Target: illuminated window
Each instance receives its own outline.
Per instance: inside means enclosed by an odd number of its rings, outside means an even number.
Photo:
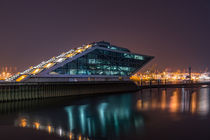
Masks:
[[[90,64],[95,64],[95,59],[89,59],[88,62]]]
[[[93,46],[91,45],[87,45],[83,48],[87,49]]]
[[[44,68],[49,68],[53,66],[54,65],[56,64],[54,63],[49,63],[45,65]]]
[[[78,49],[74,52],[79,53],[83,51],[83,49]]]
[[[30,73],[34,75],[37,74],[43,70],[38,68],[36,69]]]
[[[28,76],[26,75],[21,75],[20,77],[15,80],[18,82],[19,82],[26,78]]]
[[[67,55],[65,56],[67,57],[72,57],[76,54],[75,53],[71,53]]]
[[[134,55],[134,59],[143,60],[144,60],[143,56],[138,55]]]
[[[62,62],[67,58],[60,58],[55,61],[56,62],[61,63]]]

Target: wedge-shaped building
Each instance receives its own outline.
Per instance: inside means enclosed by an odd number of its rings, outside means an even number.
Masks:
[[[84,45],[75,49],[72,49],[56,57],[51,58],[50,60],[41,62],[39,65],[30,68],[9,78],[5,81],[18,82],[60,82],[83,81],[98,81],[116,80],[129,79],[129,77],[140,69],[154,57],[139,54],[131,53],[128,49],[115,46],[107,42],[102,41],[100,42],[95,42],[90,44]]]

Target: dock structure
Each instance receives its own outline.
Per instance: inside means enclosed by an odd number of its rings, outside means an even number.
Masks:
[[[181,83],[183,82],[176,83],[164,82],[160,82],[152,83],[154,82],[149,82],[146,84],[140,85],[142,84],[131,82],[133,81],[85,81],[81,82],[48,82],[50,83],[44,82],[25,82],[1,83],[0,86],[0,102],[16,101],[27,100],[31,100],[49,98],[53,98],[69,96],[98,95],[102,94],[119,93],[134,92],[142,89],[163,88],[189,88],[208,87],[210,86],[210,82],[199,82]]]
[[[18,82],[12,83],[8,83],[0,84],[0,100],[1,102],[10,101],[15,101],[37,99],[50,98],[55,97],[74,96],[89,95],[100,94],[109,93],[130,92],[137,91],[139,88],[133,82],[129,81],[118,81],[96,82],[92,81],[94,82],[64,82],[50,83],[46,83],[40,82],[42,83],[35,82],[25,83],[27,82],[17,83]]]
[[[33,66],[28,69],[9,78],[4,82],[0,82],[0,101],[7,101],[20,100],[35,99],[76,95],[108,93],[135,91],[140,88],[132,82],[129,77],[135,73],[140,69],[147,63],[155,57],[133,53],[129,50],[125,48],[120,47],[113,45],[108,42],[101,41],[83,45],[74,49],[70,49],[70,50],[48,60],[42,62],[36,66]]]

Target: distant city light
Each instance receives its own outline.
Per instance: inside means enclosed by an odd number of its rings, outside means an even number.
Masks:
[[[9,72],[1,72],[0,75],[0,80],[4,80],[12,76],[13,75]]]
[[[152,72],[138,73],[130,77],[130,79],[135,80],[133,81],[146,80],[166,80],[173,81],[184,80],[188,80],[190,79],[189,77],[189,73],[187,72],[168,72],[164,71],[162,72],[157,72],[159,73]],[[203,81],[210,80],[210,73],[191,73],[191,79],[191,80],[196,81]]]
[[[7,67],[0,67],[0,80],[4,80],[10,77],[15,73],[16,73],[16,67],[12,68],[14,67],[10,67],[6,66]]]

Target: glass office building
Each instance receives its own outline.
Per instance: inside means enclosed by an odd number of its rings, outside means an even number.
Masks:
[[[38,65],[29,69],[10,78],[8,81],[14,81],[18,82],[23,81],[30,78],[42,77],[53,78],[57,77],[61,78],[63,77],[67,78],[75,77],[95,77],[93,76],[100,77],[98,76],[105,77],[129,77],[140,69],[154,57],[149,56],[132,53],[127,49],[115,46],[107,42],[102,41],[100,42],[96,42],[73,49],[56,57],[54,57],[47,61],[44,61]]]
[[[83,56],[79,57],[79,58],[68,63],[63,66],[56,69],[52,72],[53,74],[82,75],[95,75],[116,76],[128,76],[132,74],[138,70],[142,66],[152,58],[150,57],[135,54],[131,54],[127,52],[123,51],[113,50],[108,50],[101,48],[102,49],[98,48]]]

